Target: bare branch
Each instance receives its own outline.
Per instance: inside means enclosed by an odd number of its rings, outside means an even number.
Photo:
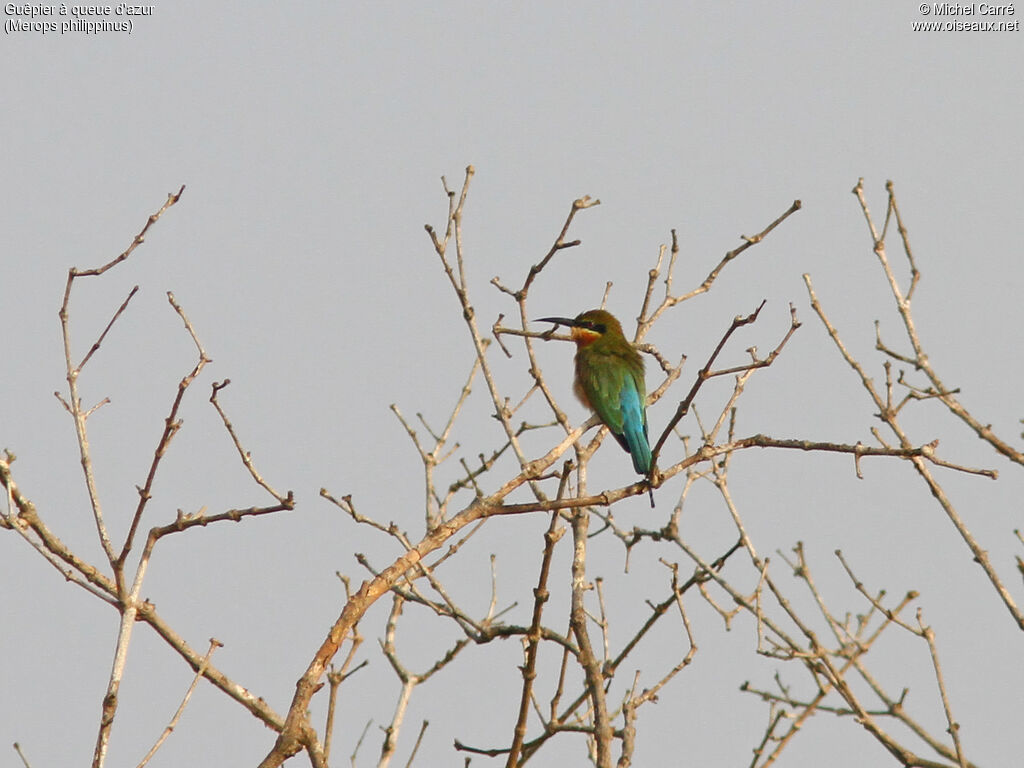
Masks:
[[[222,382],[213,382],[210,401],[218,413],[235,446],[244,465],[255,482],[277,500],[284,509],[293,509],[295,504],[293,492],[289,490],[285,495],[280,494],[265,480],[255,467],[250,452],[244,449],[231,423],[219,402],[218,395],[221,390],[230,384],[230,379],[226,379]]]
[[[171,720],[153,746],[140,762],[137,768],[143,768],[163,744],[173,731],[181,717],[204,672],[210,658],[215,649],[224,645],[215,639],[211,637],[209,649],[199,670],[197,670],[193,680],[182,701]]]
[[[537,586],[534,590],[535,600],[531,625],[527,636],[526,659],[522,669],[523,683],[519,711],[513,733],[513,738],[506,763],[507,768],[516,768],[527,730],[527,720],[534,682],[536,678],[536,666],[537,654],[541,636],[541,621],[544,607],[550,595],[547,588],[551,562],[555,546],[566,530],[558,525],[559,517],[558,513],[553,513],[550,524],[544,536],[544,546]],[[568,466],[563,477],[568,478]]]
[[[205,366],[211,360],[206,354],[185,314],[171,292],[167,293],[169,302],[182,319],[197,348],[198,360],[193,369],[182,378],[178,385],[177,392],[169,413],[165,420],[165,426],[158,443],[143,487],[137,488],[140,496],[130,527],[120,554],[112,563],[119,588],[123,589],[123,573],[125,562],[131,550],[137,530],[146,507],[152,496],[152,488],[161,462],[182,423],[178,415],[186,391]]]
[[[678,252],[678,242],[673,229],[673,249],[665,284],[665,295],[661,303],[649,317],[640,316],[636,338],[638,342],[644,338],[650,328],[666,310],[680,303],[710,290],[712,285],[727,265],[749,248],[759,243],[772,231],[790,216],[802,207],[801,200],[795,200],[788,210],[757,234],[751,237],[741,236],[743,243],[736,248],[726,253],[720,261],[711,271],[700,285],[686,293],[676,296],[671,295],[672,272],[675,266]],[[648,277],[650,286],[657,278],[657,274],[653,274]],[[650,302],[646,296],[642,307],[645,312]],[[659,251],[658,265],[662,263],[663,253]],[[658,273],[658,266],[651,272]]]
[[[99,349],[102,342],[113,325],[127,307],[128,304],[138,291],[140,287],[137,285],[132,288],[127,297],[114,314],[103,331],[82,360],[75,368],[76,373],[80,373],[93,354]]]
[[[13,745],[14,750],[16,751],[19,757],[26,768],[31,768],[31,766],[27,759],[18,742],[14,742]]]
[[[96,343],[78,366],[72,364],[69,305],[72,287],[75,278],[100,275],[128,258],[138,245],[142,243],[150,227],[173,205],[178,202],[184,190],[183,185],[177,193],[170,194],[162,207],[148,218],[147,222],[127,249],[113,260],[98,268],[82,270],[72,267],[69,271],[62,304],[58,313],[61,323],[69,397],[65,404],[74,419],[79,448],[79,453],[94,519],[101,545],[109,561],[113,565],[117,559],[103,517],[102,509],[94,478],[86,426],[86,414],[82,410],[81,402],[78,392],[78,377],[81,369],[98,347],[114,322],[121,314],[134,293],[134,289],[116,312]]]

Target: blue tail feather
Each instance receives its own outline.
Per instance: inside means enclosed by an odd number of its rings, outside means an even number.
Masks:
[[[644,405],[641,401],[640,396],[631,377],[627,377],[620,392],[620,403],[623,419],[623,431],[621,440],[630,454],[636,473],[645,475],[650,473],[652,458],[648,440],[646,420],[644,410]]]

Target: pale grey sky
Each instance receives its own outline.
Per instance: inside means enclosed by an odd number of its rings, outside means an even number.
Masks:
[[[901,348],[900,326],[851,188],[861,176],[876,216],[885,212],[885,180],[893,179],[922,275],[913,308],[931,359],[977,415],[1019,446],[1021,265],[1016,228],[1024,202],[1022,32],[913,31],[921,3],[524,3],[516,7],[443,1],[432,3],[219,4],[161,2],[127,34],[7,32],[0,47],[7,96],[0,124],[4,250],[0,278],[6,367],[0,379],[0,447],[16,452],[15,478],[59,536],[97,564],[102,559],[78,466],[72,423],[52,392],[65,389],[58,312],[69,266],[96,267],[121,252],[170,190],[188,188],[129,261],[102,278],[77,284],[72,306],[79,357],[133,285],[141,291],[82,377],[84,401],[112,400],[89,421],[100,490],[115,532],[129,519],[178,380],[194,363],[194,352],[164,294],[173,290],[214,360],[194,387],[143,528],[171,521],[176,511],[263,505],[206,400],[212,380],[232,379],[221,399],[266,478],[298,495],[296,512],[173,536],[156,552],[143,593],[198,648],[212,635],[224,642],[215,663],[283,714],[298,678],[342,604],[335,570],[363,578],[354,551],[381,565],[397,550],[317,497],[319,487],[354,496],[362,512],[416,531],[423,524],[419,459],[388,406],[441,423],[472,362],[464,323],[422,225],[444,226],[443,173],[455,188],[470,162],[476,169],[464,223],[472,287],[482,327],[515,308],[487,280],[517,284],[553,242],[573,199],[588,193],[603,203],[576,218],[580,248],[561,254],[531,294],[533,316],[571,315],[600,303],[606,281],[614,281],[608,307],[623,319],[635,317],[649,267],[675,227],[683,250],[679,281],[697,283],[725,252],[801,199],[804,208],[725,273],[710,295],[686,304],[651,335],[667,356],[689,355],[686,386],[730,319],[769,299],[761,321],[731,349],[734,364],[751,343],[767,353],[787,327],[790,301],[804,324],[774,368],[755,378],[741,408],[741,432],[870,443],[873,407],[811,313],[800,274],[808,272],[846,340],[882,380],[872,320]],[[731,478],[760,551],[769,556],[802,540],[836,604],[863,610],[831,552],[841,547],[878,589],[919,590],[926,620],[935,626],[965,746],[981,766],[1007,765],[1023,751],[1020,635],[909,465],[866,460],[861,482],[846,459],[757,453],[737,457]],[[15,740],[36,767],[84,765],[91,755],[116,626],[114,611],[72,586],[8,530],[0,539],[0,765],[16,765]],[[701,653],[642,718],[635,765],[747,765],[766,718],[764,705],[736,690],[745,679],[768,687],[778,665],[752,656],[755,633],[748,620],[726,633],[714,615],[694,606]],[[462,765],[453,738],[488,747],[508,743],[518,696],[518,643],[467,650],[466,668],[416,691],[397,760],[405,761],[422,717],[431,719],[418,765]],[[922,408],[907,420],[922,443],[937,436],[951,460],[1001,470],[999,482],[947,474],[942,479],[1017,595],[1011,529],[1023,526],[1021,475],[938,410]],[[181,661],[142,626],[131,650],[108,766],[135,765],[172,714],[191,676]],[[210,685],[201,685],[178,728],[151,765],[255,765],[274,735]],[[516,569],[515,557],[537,557],[540,519],[493,520],[448,580],[466,584],[465,601],[483,611],[490,584],[488,554],[499,553],[500,599],[525,624],[536,568]],[[386,613],[377,608],[362,625],[370,667],[358,673],[343,706],[334,763],[345,764],[367,719],[387,723],[398,689],[376,647]],[[783,765],[881,766],[890,758],[854,724],[817,716],[785,756]],[[907,684],[928,725],[943,731],[930,669],[920,647],[905,641],[877,651],[894,689]],[[595,539],[589,567],[615,595],[652,595],[664,572],[624,575],[617,543]],[[452,630],[410,608],[403,649],[415,667],[455,638]],[[714,557],[729,538],[720,501],[686,507],[685,531]],[[493,447],[497,428],[479,396],[460,422],[459,441],[467,458]],[[570,348],[547,344],[542,358],[574,421],[586,414],[569,396]],[[624,457],[605,445],[591,466],[590,487],[617,487],[633,480]],[[655,519],[640,499],[622,508],[623,524],[659,525],[681,488],[679,477],[661,490]],[[582,745],[569,741],[536,759],[539,766],[583,763]],[[685,389],[649,410],[653,432],[665,423]],[[372,727],[358,764],[373,765],[381,739]],[[502,370],[519,377],[527,367],[522,353]],[[493,691],[473,688],[487,674],[497,675]]]

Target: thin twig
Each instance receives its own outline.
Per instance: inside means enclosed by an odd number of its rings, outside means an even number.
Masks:
[[[288,509],[294,508],[294,499],[293,492],[289,490],[286,494],[282,495],[267,482],[256,468],[252,460],[251,453],[244,449],[230,421],[219,402],[218,396],[220,391],[230,384],[230,379],[226,379],[222,382],[213,382],[210,401],[220,416],[225,428],[228,432],[245,467],[254,481],[271,495],[282,505]]]
[[[211,637],[209,650],[204,657],[200,669],[196,671],[194,678],[177,710],[171,720],[150,750],[138,764],[138,768],[143,768],[155,754],[174,730],[204,673],[210,658],[217,647],[224,647],[222,643]]]

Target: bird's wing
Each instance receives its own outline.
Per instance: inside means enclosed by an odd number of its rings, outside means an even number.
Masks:
[[[623,427],[623,415],[620,395],[627,380],[633,378],[620,365],[597,363],[599,364],[589,365],[583,375],[583,386],[592,407],[601,419],[617,437],[621,435]]]
[[[651,455],[647,435],[647,424],[644,406],[643,386],[629,370],[619,365],[597,365],[589,367],[584,384],[592,407],[622,447],[631,455],[636,472],[644,474],[650,469]]]

